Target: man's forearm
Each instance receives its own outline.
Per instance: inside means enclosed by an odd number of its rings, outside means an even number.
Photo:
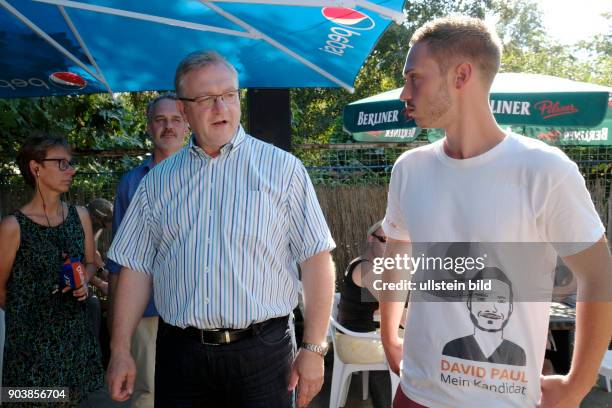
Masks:
[[[380,305],[381,320],[380,325],[383,345],[392,345],[398,343],[398,332],[404,310],[405,303],[409,294],[408,290],[401,290],[385,289],[380,291],[378,296]],[[411,254],[411,246],[409,242],[405,241],[400,241],[389,238],[388,239],[384,255],[386,259],[393,259]],[[399,283],[410,280],[412,277],[410,271],[397,268],[393,266],[389,268],[386,267],[381,277],[384,284],[393,284],[393,288]]]
[[[111,293],[115,296],[112,302],[112,326],[111,351],[129,350],[130,346],[131,338],[143,314],[150,297],[152,286],[152,278],[144,273],[137,272],[127,268],[122,268],[115,290]]]
[[[319,344],[323,342],[327,336],[327,331],[335,287],[335,273],[333,261],[329,252],[321,252],[301,263],[304,309],[304,330],[303,341],[310,343]]]
[[[569,383],[574,386],[576,391],[585,395],[594,384],[600,364],[612,336],[612,272],[612,260],[606,240],[604,235],[599,241],[587,249],[574,255],[563,258],[564,263],[570,268],[575,275],[578,282],[575,343],[571,367],[568,377]]]
[[[380,316],[381,314],[380,323],[381,337],[383,344],[390,344],[398,341],[398,332],[404,309],[405,302],[387,301],[380,301]]]
[[[575,342],[571,367],[568,377],[570,382],[577,387],[575,388],[586,395],[596,381],[598,372],[601,362],[610,342],[612,334],[612,302],[603,302],[577,302],[576,327]]]

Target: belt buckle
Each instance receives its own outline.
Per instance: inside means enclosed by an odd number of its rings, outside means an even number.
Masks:
[[[230,332],[227,330],[222,331],[224,337],[224,341],[220,343],[213,343],[205,342],[203,332],[204,334],[204,330],[200,330],[200,339],[202,344],[208,345],[217,346],[225,344],[229,344],[231,341],[230,336]],[[221,332],[221,330],[208,330],[211,331],[216,331]]]

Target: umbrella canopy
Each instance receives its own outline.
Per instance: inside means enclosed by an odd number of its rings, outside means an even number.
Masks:
[[[612,140],[609,136],[612,128],[612,100],[608,105],[607,113],[603,121],[597,127],[566,127],[562,128],[542,127],[527,126],[522,129],[512,129],[524,135],[546,141],[548,143],[560,145],[612,145]]]
[[[578,126],[585,127],[596,126],[604,120],[611,88],[544,75],[515,73],[500,73],[495,77],[490,96],[490,105],[498,123],[506,125],[555,127],[560,126]],[[343,119],[345,129],[350,133],[392,129],[410,128],[417,126],[413,120],[409,120],[403,115],[404,105],[399,99],[401,88],[399,88],[350,103],[345,107]]]
[[[363,62],[390,23],[403,21],[403,0],[354,1],[351,9],[334,4],[343,2],[304,0],[222,0],[218,1],[168,0],[0,0],[0,98],[172,89],[174,72],[179,61],[189,53],[198,50],[215,50],[224,56],[238,69],[241,87],[262,88],[318,87],[343,87],[351,91],[354,80]]]

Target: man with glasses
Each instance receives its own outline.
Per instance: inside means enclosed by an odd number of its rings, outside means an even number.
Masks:
[[[183,147],[188,128],[176,106],[176,95],[169,93],[160,95],[151,101],[147,108],[147,129],[153,145],[152,155],[142,164],[124,175],[118,185],[115,197],[113,219],[113,236],[117,233],[131,201],[142,179],[159,163],[175,153]],[[145,285],[147,304],[138,313],[139,320],[131,342],[131,352],[136,362],[137,370],[131,402],[132,407],[154,407],[155,344],[158,326],[158,314],[150,287]],[[114,262],[109,257],[107,267],[110,273],[109,288],[110,307],[108,314],[109,329],[112,333],[113,317],[118,316],[119,321],[127,311],[123,306],[115,307],[116,290],[122,266]]]
[[[329,251],[335,247],[305,168],[294,156],[246,134],[241,126],[237,70],[218,54],[198,52],[187,56],[178,66],[175,78],[179,109],[194,131],[188,146],[153,170],[140,185],[108,255],[123,265],[116,306],[132,312],[114,321],[108,380],[113,399],[124,400],[132,393],[135,368],[129,352],[129,339],[146,301],[146,288],[153,284],[160,315],[160,327],[157,340],[156,382],[155,406],[292,407],[296,385],[298,406],[306,406],[319,391],[323,382],[323,357],[328,347],[325,343],[334,287],[334,270]],[[299,265],[305,303],[304,340],[299,351],[295,351],[291,312],[297,305],[300,282]]]

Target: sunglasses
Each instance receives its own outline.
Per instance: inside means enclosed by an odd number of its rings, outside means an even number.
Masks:
[[[371,236],[375,238],[380,242],[382,243],[386,243],[387,242],[387,238],[383,236],[375,235],[377,234],[372,233]]]
[[[43,159],[40,161],[55,161],[58,163],[58,167],[60,171],[65,171],[69,169],[70,168],[75,169],[76,167],[76,162],[71,160],[56,158],[50,158],[48,159]]]

